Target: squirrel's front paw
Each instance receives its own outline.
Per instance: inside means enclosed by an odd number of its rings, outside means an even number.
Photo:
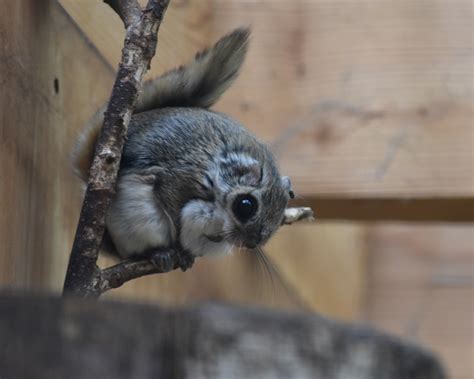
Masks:
[[[156,268],[158,271],[163,273],[171,271],[174,269],[180,268],[183,272],[192,267],[194,263],[195,257],[187,250],[178,245],[173,248],[156,248],[150,249],[134,258],[141,259],[145,258],[150,261]]]
[[[167,272],[171,271],[174,267],[174,263],[171,254],[173,253],[169,251],[162,251],[158,250],[148,255],[148,258],[151,263],[161,272]]]
[[[195,259],[195,257],[188,250],[184,249],[180,249],[176,252],[177,254],[177,258],[178,258],[177,262],[177,266],[184,272],[193,266]]]

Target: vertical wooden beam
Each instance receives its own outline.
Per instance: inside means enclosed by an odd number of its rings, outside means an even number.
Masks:
[[[105,100],[110,91],[113,75],[110,69],[55,1],[22,0],[18,1],[2,1],[0,19],[0,82],[2,86],[0,93],[0,171],[2,175],[0,182],[0,242],[0,286],[37,288],[60,290],[80,203],[80,187],[71,170],[69,157],[77,134],[88,118]]]
[[[368,280],[368,320],[371,324],[404,337],[410,338],[436,351],[442,357],[451,378],[467,379],[472,377],[474,366],[473,360],[474,310],[474,226],[445,224],[433,225],[412,225],[390,224],[371,228],[368,240],[369,255]]]

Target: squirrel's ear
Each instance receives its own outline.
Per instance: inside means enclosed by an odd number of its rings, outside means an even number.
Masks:
[[[293,192],[290,178],[287,176],[283,176],[281,179],[283,188],[286,190],[289,195],[290,198],[293,199],[295,198],[294,192]]]
[[[167,106],[194,107],[210,108],[230,86],[236,78],[244,60],[246,54],[250,32],[248,28],[239,28],[222,38],[211,48],[197,54],[192,62],[186,65],[168,72],[155,79],[145,83],[143,91],[138,100],[135,112],[141,112]]]

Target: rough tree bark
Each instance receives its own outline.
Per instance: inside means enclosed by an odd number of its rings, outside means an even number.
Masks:
[[[208,304],[182,309],[164,309],[139,305],[27,296],[0,295],[0,378],[68,378],[72,379],[87,378],[160,378],[227,379],[248,378],[289,379],[440,379],[444,377],[443,370],[434,356],[419,347],[367,328],[342,324],[316,315],[279,312]]]
[[[127,29],[122,56],[112,94],[105,115],[103,128],[96,147],[95,154],[90,171],[90,175],[67,271],[64,287],[64,293],[85,297],[98,297],[103,289],[101,272],[96,263],[105,228],[105,215],[115,191],[115,185],[123,146],[128,126],[143,78],[155,53],[158,30],[170,0],[150,0],[143,10],[136,0],[108,0],[107,2],[121,17]],[[160,272],[150,264],[143,263],[140,267],[147,267],[151,272]],[[118,268],[116,268],[114,278],[120,278],[117,274]]]

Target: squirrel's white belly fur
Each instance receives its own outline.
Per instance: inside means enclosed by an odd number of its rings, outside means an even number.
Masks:
[[[176,232],[170,219],[157,203],[153,191],[153,186],[148,183],[144,183],[138,175],[131,174],[118,177],[117,194],[110,207],[106,219],[107,228],[121,258],[126,258],[143,252],[149,249],[168,247],[176,237]],[[181,213],[181,228],[180,239],[181,245],[195,256],[227,254],[231,251],[232,245],[226,242],[212,242],[205,235],[213,235],[221,231],[226,221],[225,212],[217,207],[212,203],[200,200],[191,200],[183,209]]]
[[[155,206],[153,187],[149,184],[143,183],[137,175],[131,174],[118,177],[116,196],[110,207],[106,217],[106,222],[107,228],[120,256],[126,258],[132,255],[144,252],[148,249],[160,246],[168,246],[173,238],[170,223],[159,207]]]

